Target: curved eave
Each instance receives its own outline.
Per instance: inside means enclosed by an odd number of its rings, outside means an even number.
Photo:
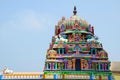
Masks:
[[[60,58],[92,58],[92,56],[83,56],[81,55],[77,56],[79,55],[74,56],[76,55],[73,55],[69,56],[64,56],[60,57],[56,56],[52,57],[46,57],[49,58],[55,58],[53,59]],[[56,61],[54,60],[46,60],[47,62],[50,61],[48,62],[52,61]]]
[[[76,33],[82,33],[92,35],[94,35],[90,32],[88,32],[83,30],[79,31],[74,31],[68,30],[63,32],[59,33],[61,34],[65,34]]]
[[[44,62],[65,62],[62,60],[47,60]]]

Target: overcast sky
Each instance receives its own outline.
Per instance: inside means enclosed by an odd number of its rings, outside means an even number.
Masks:
[[[6,66],[16,72],[39,72],[43,70],[46,52],[49,47],[49,43],[51,42],[52,37],[54,34],[55,26],[60,19],[64,16],[68,18],[73,15],[73,8],[75,4],[77,8],[77,15],[89,22],[90,24],[94,26],[95,30],[95,34],[99,37],[100,40],[103,44],[104,48],[108,53],[110,62],[111,61],[120,61],[120,0],[68,0],[40,0],[0,0],[0,72],[4,66]]]

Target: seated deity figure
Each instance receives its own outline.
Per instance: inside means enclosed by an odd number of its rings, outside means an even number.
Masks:
[[[79,34],[75,34],[75,38],[74,36],[75,42],[79,42],[80,40],[81,39]]]
[[[74,42],[74,38],[72,34],[71,37],[70,35],[68,40],[70,41],[68,42]]]

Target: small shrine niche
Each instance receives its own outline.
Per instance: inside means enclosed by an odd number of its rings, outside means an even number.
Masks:
[[[70,42],[74,42],[74,35],[72,34],[68,36],[68,41]]]
[[[79,42],[81,39],[81,35],[79,34],[75,34],[74,36],[74,40],[75,42]]]
[[[81,51],[81,49],[79,45],[77,45],[74,47],[74,51]]]

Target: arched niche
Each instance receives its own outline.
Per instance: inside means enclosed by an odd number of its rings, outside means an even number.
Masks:
[[[81,51],[81,49],[79,45],[77,45],[74,47],[74,51],[78,51],[76,50]]]
[[[61,32],[65,31],[65,28],[64,24],[62,24],[60,30]]]

